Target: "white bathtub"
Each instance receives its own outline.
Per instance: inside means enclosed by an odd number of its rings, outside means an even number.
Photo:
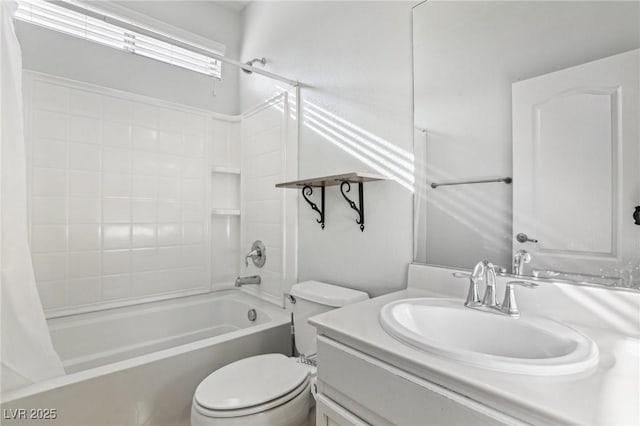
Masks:
[[[57,419],[45,421],[46,425],[188,425],[192,394],[199,382],[213,371],[235,360],[261,353],[290,353],[289,317],[282,309],[239,291],[231,290],[48,320],[52,339],[68,374],[62,377],[42,382],[2,396],[2,424],[43,424],[43,421],[9,420],[6,415],[14,415],[17,409],[25,409],[28,416],[30,409],[55,409]],[[256,309],[256,321],[250,321],[247,314],[250,309]]]

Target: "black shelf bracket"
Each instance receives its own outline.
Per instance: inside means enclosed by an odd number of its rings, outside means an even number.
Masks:
[[[308,198],[313,194],[313,187],[309,185],[305,185],[302,189],[302,195],[305,200],[311,207],[315,211],[320,215],[320,218],[316,221],[321,224],[321,228],[324,229],[325,227],[325,215],[324,211],[325,201],[325,187],[323,186],[320,187],[321,191],[321,199],[320,204],[321,204],[320,208],[313,202]]]
[[[350,182],[345,180],[341,182],[340,186],[340,190],[343,196],[349,205],[358,215],[358,219],[356,219],[356,223],[360,225],[361,232],[363,232],[365,227],[363,193],[363,183],[358,181],[358,188],[359,208],[355,202],[348,198],[346,193],[350,192],[351,188]]]

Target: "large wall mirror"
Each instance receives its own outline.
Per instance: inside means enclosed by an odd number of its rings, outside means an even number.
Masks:
[[[414,146],[416,161],[415,227],[414,256],[416,262],[468,269],[484,258],[511,273],[640,289],[640,2],[592,1],[448,1],[428,0],[413,9],[414,94]],[[513,263],[515,255],[531,260],[516,271]]]

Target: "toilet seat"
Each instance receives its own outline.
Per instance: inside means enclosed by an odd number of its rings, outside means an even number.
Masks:
[[[230,364],[212,373],[198,386],[194,395],[193,405],[196,411],[204,416],[218,418],[240,417],[263,412],[287,403],[309,388],[310,377],[310,369],[281,354],[266,354],[243,359]]]

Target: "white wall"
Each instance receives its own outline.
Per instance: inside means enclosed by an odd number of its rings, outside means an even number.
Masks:
[[[415,2],[253,2],[245,10],[242,58],[267,57],[266,69],[301,81],[304,85],[301,93],[303,121],[300,130],[298,175],[302,178],[356,171],[367,171],[399,176],[397,180],[409,184],[398,169],[405,172],[411,167],[409,158],[412,151],[411,9]],[[317,215],[299,196],[299,280],[316,279],[360,289],[376,295],[406,287],[406,266],[412,258],[412,192],[396,181],[365,184],[365,231],[361,232],[355,221],[356,217],[335,186],[326,191],[326,227],[323,231],[316,222]],[[248,108],[273,95],[277,86],[263,77],[240,75],[241,108]],[[351,193],[358,194],[355,186]]]
[[[414,12],[415,88],[416,126],[427,129],[427,181],[506,176],[512,176],[511,123],[511,83],[637,48],[640,44],[640,7],[638,2],[561,2],[481,2],[429,1],[417,7]],[[508,268],[511,262],[512,234],[512,186],[499,183],[433,188],[427,187],[426,246],[428,263],[443,265],[470,267],[480,259],[486,258]]]
[[[23,68],[162,99],[226,114],[238,114],[238,68],[222,65],[223,82],[215,83],[216,96],[212,96],[215,81],[210,77],[153,60],[89,42],[70,36],[18,21],[16,29],[23,53]],[[223,7],[213,2],[185,1],[131,1],[118,4],[178,28],[226,45],[226,55],[233,59],[238,59],[242,33],[240,13]],[[99,8],[100,2],[91,2]]]

